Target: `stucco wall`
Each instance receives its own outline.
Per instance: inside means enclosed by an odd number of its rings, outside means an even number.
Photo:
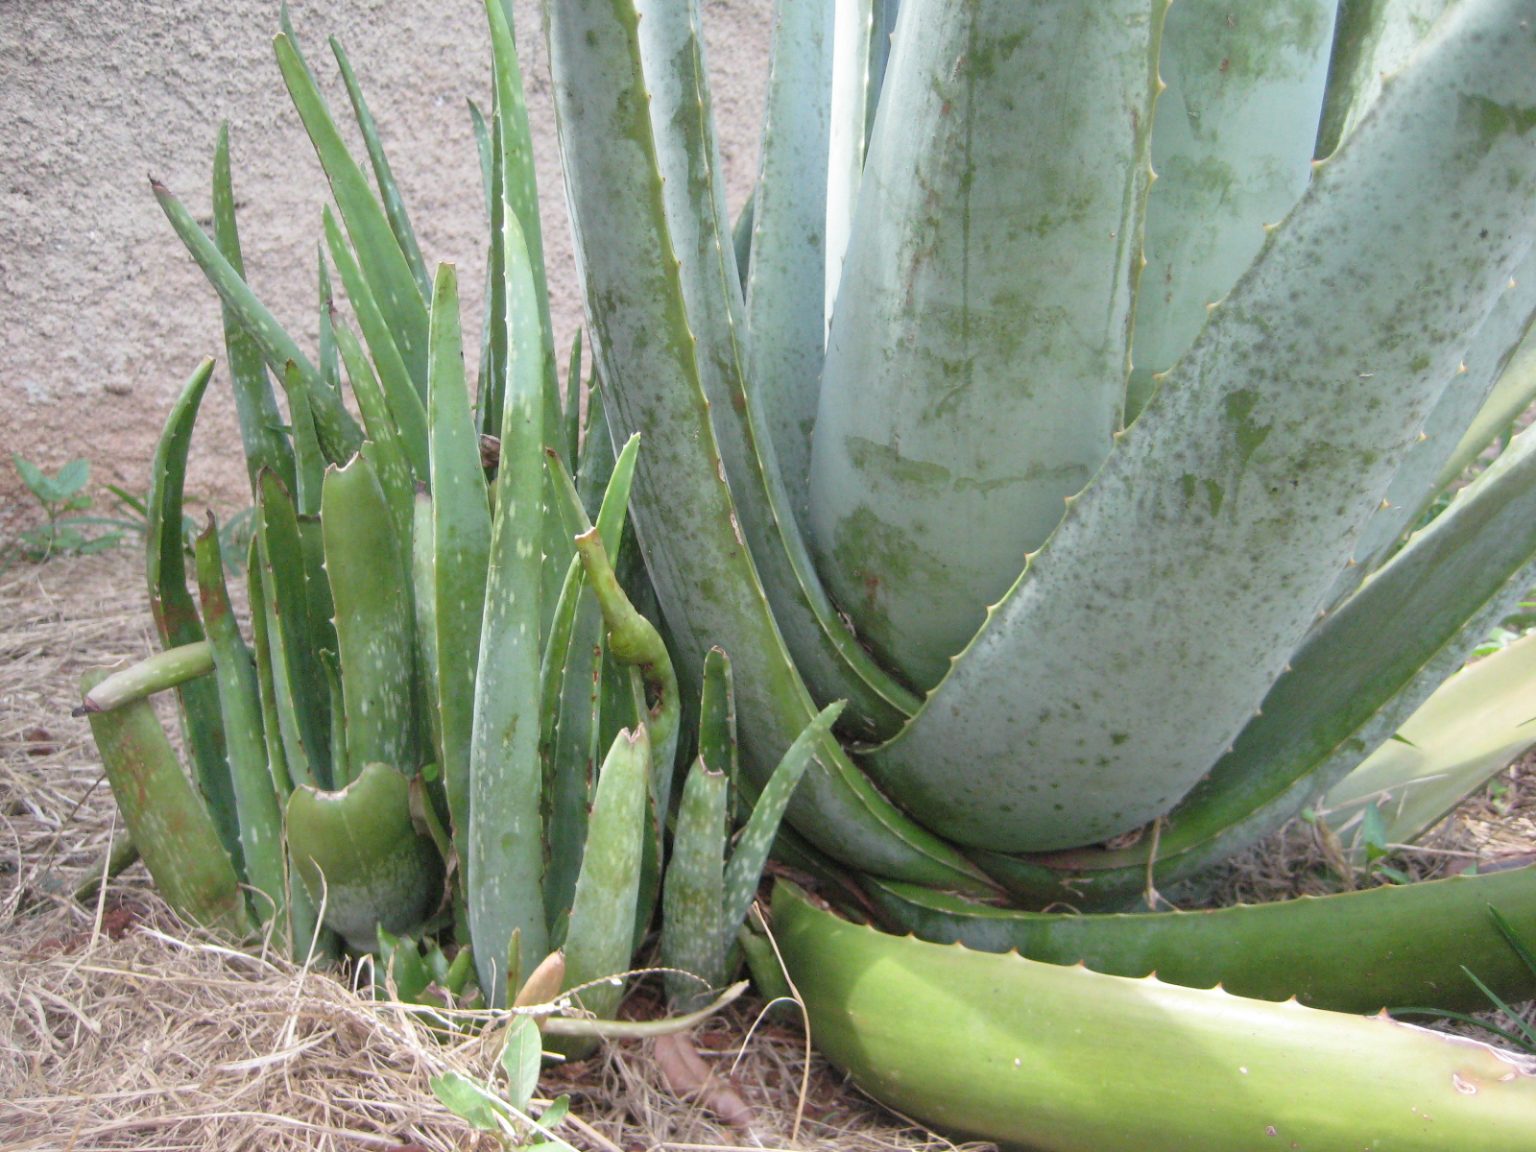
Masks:
[[[173,234],[149,190],[149,174],[164,182],[208,224],[211,156],[219,120],[230,121],[235,188],[248,278],[282,323],[311,350],[315,340],[315,266],[325,182],[281,83],[270,45],[277,26],[277,0],[235,0],[221,4],[167,0],[0,0],[0,530],[32,510],[9,462],[13,451],[52,468],[79,456],[92,461],[95,480],[143,490],[153,443],[180,384],[204,355],[223,355],[217,300]],[[478,331],[485,234],[478,162],[465,103],[470,97],[488,109],[490,78],[483,7],[475,0],[294,0],[290,10],[301,42],[337,110],[348,107],[324,40],[338,34],[365,89],[428,261],[458,265],[468,332]],[[754,171],[773,0],[704,0],[722,150],[733,210],[745,199]],[[537,0],[516,0],[518,36],[535,133],[557,341],[567,345],[580,323]],[[221,367],[198,425],[189,490],[225,510],[247,504],[232,401]]]

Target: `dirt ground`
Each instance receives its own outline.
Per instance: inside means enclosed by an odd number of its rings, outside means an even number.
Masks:
[[[398,1152],[496,1147],[446,1110],[430,1092],[430,1078],[451,1070],[486,1081],[496,1054],[472,1036],[445,1041],[402,1007],[359,998],[337,975],[302,969],[274,956],[240,954],[198,937],[174,920],[137,865],[85,903],[67,894],[100,867],[115,811],[84,721],[69,718],[82,669],[140,657],[153,646],[138,550],[127,548],[0,569],[0,1147],[13,1150],[394,1149]],[[753,1110],[750,1124],[732,1127],[666,1090],[647,1042],[617,1042],[592,1061],[546,1074],[542,1091],[572,1096],[572,1116],[559,1131],[578,1148],[591,1150],[796,1148],[816,1152],[938,1152],[955,1146],[865,1101],[819,1058],[809,1056],[794,1008],[746,1004],[718,1017],[695,1038],[707,1062]],[[1409,864],[1424,876],[1455,869],[1467,861],[1536,851],[1536,777],[1527,766],[1505,774],[1496,796],[1478,796]],[[1272,898],[1301,888],[1326,865],[1326,851],[1293,835],[1235,863],[1224,879],[1221,900]]]

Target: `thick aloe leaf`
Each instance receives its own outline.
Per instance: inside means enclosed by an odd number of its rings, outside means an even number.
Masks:
[[[149,700],[138,700],[113,711],[89,714],[91,732],[129,834],[161,892],[177,914],[206,927],[241,936],[250,926],[235,870],[207,810],[184,775]],[[82,678],[82,690],[87,693],[106,673],[92,670]]]
[[[824,310],[823,323],[830,323],[834,303],[837,298],[854,221],[869,143],[872,135],[878,98],[870,86],[873,59],[883,56],[882,69],[889,59],[890,33],[894,28],[894,5],[877,0],[854,0],[834,5],[831,43],[824,48],[830,55],[829,130],[825,190],[826,258],[822,299]],[[884,49],[877,45],[877,22],[886,34]]]
[[[346,54],[339,40],[333,37],[329,41],[348,94],[378,186],[382,205],[399,248],[414,277],[423,301],[430,298],[431,282],[408,214],[379,136],[377,126],[367,106]]]
[[[151,485],[146,504],[146,577],[151,610],[162,647],[174,648],[204,640],[204,630],[189,588],[183,536],[183,494],[190,443],[199,407],[214,367],[213,359],[203,361],[186,381],[157,443],[151,467]],[[239,860],[238,822],[226,758],[225,738],[216,685],[211,679],[192,680],[179,689],[182,728],[192,764],[194,778],[225,849],[232,859]]]
[[[333,318],[335,314],[335,299],[324,247],[317,243],[317,269],[319,304],[318,313],[318,348],[319,370],[330,391],[338,395],[341,391],[341,373],[339,357],[335,342]]]
[[[445,763],[439,708],[439,671],[437,613],[436,604],[434,510],[432,500],[424,485],[418,485],[413,505],[411,576],[417,640],[418,700],[422,701],[426,721],[423,735],[428,738],[430,754],[425,749],[423,754],[440,767]]]
[[[1469,1041],[1396,1023],[1166,984],[1152,978],[1136,980],[880,934],[817,909],[786,886],[775,895],[774,935],[819,1049],[875,1098],[923,1122],[1012,1146],[1051,1152],[1252,1152],[1293,1146],[1315,1152],[1353,1152],[1369,1147],[1416,1152],[1511,1152],[1536,1149],[1536,1062]]]
[[[302,783],[327,787],[331,781],[329,695],[311,628],[304,548],[297,516],[290,498],[275,475],[265,471],[259,476],[260,496],[257,508],[257,526],[268,640],[271,649],[274,690],[286,764],[294,784]]]
[[[75,717],[110,710],[192,682],[214,671],[213,651],[208,640],[199,640],[183,645],[166,649],[105,677],[86,694],[81,705],[71,712]]]
[[[1518,0],[1479,0],[1461,4],[1330,162],[1179,364],[1044,548],[904,734],[871,761],[878,781],[937,830],[965,843],[1003,850],[1042,850],[1103,841],[1154,820],[1197,784],[1247,724],[1307,633],[1381,493],[1536,232],[1536,152],[1521,108],[1536,104],[1536,42],[1516,29],[1528,14]],[[1239,619],[1244,643],[1228,642]]]
[[[1409,530],[1424,518],[1444,486],[1461,473],[1460,467],[1446,477],[1465,432],[1484,410],[1521,341],[1531,329],[1531,321],[1536,312],[1536,252],[1533,248],[1520,264],[1456,369],[1452,379],[1425,419],[1421,435],[1407,454],[1355,546],[1352,565],[1343,572],[1332,594],[1332,604],[1351,592],[1395,550]]]
[[[328,459],[341,463],[355,453],[362,437],[353,419],[326,385],[320,373],[261,302],[187,209],[162,185],[152,180],[150,185],[170,223],[227,308],[260,348],[270,370],[282,379],[290,362],[295,365],[315,412],[316,422]]]
[[[335,607],[335,622],[347,750],[346,779],[354,778],[368,763],[383,762],[411,776],[419,764],[412,708],[414,673],[414,623],[402,540],[397,535],[397,524],[373,465],[361,456],[342,469],[330,469],[325,477],[322,516],[326,570]]]
[[[289,37],[282,33],[273,40],[275,53],[288,90],[331,186],[332,192],[356,251],[361,268],[418,390],[425,387],[428,331],[428,308],[386,215],[362,171],[348,151],[307,68]]]
[[[662,898],[661,964],[668,969],[666,980],[669,1003],[685,1011],[700,1005],[726,981],[726,952],[731,936],[722,917],[728,798],[727,776],[711,769],[699,758],[687,776],[677,814]]]
[[[1431,525],[1420,533],[1348,602],[1324,619],[1265,698],[1262,708],[1206,778],[1170,815],[1165,826],[1130,849],[1058,853],[1031,863],[982,853],[987,870],[1022,897],[1043,904],[1059,900],[1100,906],[1133,896],[1147,884],[1149,855],[1156,857],[1155,884],[1167,887],[1272,832],[1355,768],[1365,756],[1389,738],[1463,662],[1536,581],[1536,437],[1521,437]]]
[[[1081,490],[1109,452],[1124,398],[1140,220],[1146,186],[1161,7],[1137,0],[1019,4],[1005,0],[959,6],[938,0],[904,2],[827,347],[810,482],[814,546],[830,592],[879,656],[919,688],[931,687],[1062,516],[1064,499]]]
[[[1318,134],[1315,154],[1322,158],[1331,154],[1374,104],[1387,78],[1401,68],[1428,33],[1435,21],[1456,0],[1340,0],[1333,56],[1328,83],[1328,96]]]
[[[600,1019],[611,1019],[624,991],[620,975],[629,969],[645,832],[647,785],[651,753],[644,726],[620,733],[604,760],[593,805],[588,841],[572,907],[565,947],[566,959],[565,990],[575,990],[578,1003]],[[591,1044],[574,1044],[565,1049],[570,1056],[590,1050]]]
[[[1490,904],[1517,920],[1536,916],[1536,868],[1481,877],[1467,877],[1209,911],[1097,915],[1023,913],[986,906],[914,886],[868,882],[865,887],[875,906],[901,928],[927,940],[994,952],[1015,950],[1029,959],[1058,964],[1085,964],[1094,971],[1136,978],[1153,974],[1170,983],[1205,989],[1217,984],[1235,995],[1282,1001],[1293,996],[1311,1007],[1363,1013],[1414,1003],[1464,1011],[1485,1010],[1488,1000],[1463,969],[1470,970],[1501,995],[1522,1000],[1536,993],[1536,978],[1507,945],[1486,913]]]
[[[491,539],[491,524],[486,483],[464,375],[457,284],[452,266],[440,265],[436,275],[432,311],[432,335],[427,404],[430,453],[432,530],[424,543],[429,552],[431,613],[435,634],[436,701],[443,772],[452,818],[454,842],[461,870],[467,869],[471,785],[470,772],[475,690]],[[462,870],[466,885],[474,881]]]
[[[712,770],[724,774],[735,789],[739,787],[739,749],[737,741],[734,688],[729,657],[722,649],[713,648],[706,654],[698,724],[698,757]]]
[[[261,701],[263,734],[269,771],[280,796],[284,801],[292,790],[293,782],[287,765],[279,716],[279,708],[273,674],[273,656],[268,623],[272,613],[266,599],[259,537],[252,535],[247,553],[247,594],[250,610],[253,652]]]
[[[1473,664],[1446,682],[1399,730],[1394,740],[1386,742],[1328,793],[1323,805],[1330,823],[1344,832],[1366,807],[1374,804],[1385,818],[1384,838],[1391,844],[1412,843],[1465,798],[1536,742],[1536,702],[1531,689],[1536,682],[1536,634],[1529,635]],[[1366,848],[1355,836],[1355,853],[1362,856]],[[1502,902],[1490,900],[1508,915],[1512,915]]]
[[[220,703],[225,724],[229,769],[235,795],[242,851],[241,868],[244,880],[254,891],[252,906],[258,923],[285,922],[287,881],[282,821],[276,785],[268,766],[256,668],[252,654],[239,633],[227,591],[217,525],[210,514],[208,527],[196,540],[196,563],[200,600],[214,658]]]
[[[237,313],[226,303],[221,306],[227,355],[244,452],[253,498],[256,492],[258,472],[264,467],[271,469],[291,488],[295,482],[292,452],[259,345],[244,328]],[[215,154],[213,177],[213,215],[215,243],[237,276],[244,277],[230,168],[228,121],[220,124]]]
[[[1496,386],[1443,467],[1435,485],[1438,490],[1452,484],[1496,439],[1507,434],[1520,416],[1536,401],[1536,330],[1528,333],[1503,370]]]
[[[550,48],[573,224],[585,274],[589,324],[613,424],[624,435],[641,430],[647,439],[634,490],[637,533],[648,542],[648,565],[674,637],[686,692],[697,692],[704,651],[715,642],[729,649],[737,663],[739,712],[749,740],[749,773],[764,780],[776,756],[816,713],[792,664],[744,544],[695,356],[696,343],[682,300],[678,259],[660,199],[655,137],[650,119],[633,6],[573,0],[548,9]],[[818,827],[846,861],[882,874],[976,887],[976,874],[946,846],[929,836],[878,795],[829,739],[819,751],[819,764],[802,788],[792,817]],[[630,140],[636,147],[612,147],[614,139]]]
[[[426,417],[425,406],[398,347],[393,331],[328,207],[323,210],[324,228],[329,248],[376,366],[380,384],[387,400],[387,407],[418,479],[425,482],[428,476]]]
[[[322,908],[325,923],[360,952],[377,949],[379,927],[393,934],[417,933],[441,896],[442,863],[429,837],[418,833],[411,821],[408,779],[393,767],[372,762],[342,791],[326,792],[304,785],[295,790],[287,804],[287,830],[296,869],[315,903]]]
[[[1178,0],[1166,16],[1158,74],[1167,87],[1159,96],[1152,136],[1152,163],[1157,175],[1146,209],[1143,269],[1136,303],[1133,363],[1124,419],[1131,423],[1155,387],[1153,376],[1171,367],[1206,321],[1208,306],[1224,297],[1262,248],[1266,226],[1282,220],[1307,186],[1332,45],[1336,0],[1259,5],[1240,10],[1222,0]]]
[[[772,441],[791,513],[803,528],[808,514],[811,431],[815,422],[827,322],[828,165],[831,134],[835,4],[779,2],[777,8],[758,177],[753,202],[750,274],[744,279],[748,377],[761,394],[767,434]]]
[[[510,993],[504,964],[513,941],[518,940],[522,955],[512,958],[518,972],[529,972],[548,952],[543,889],[544,854],[540,765],[541,551],[537,544],[544,530],[543,347],[533,274],[512,204],[505,190],[500,221],[503,228],[506,374],[487,581],[485,587],[469,757],[468,912],[481,986],[492,1006],[502,1007]]]

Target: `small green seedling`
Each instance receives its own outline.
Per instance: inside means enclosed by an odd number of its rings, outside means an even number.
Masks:
[[[499,1062],[506,1075],[505,1089],[499,1093],[491,1082],[482,1083],[452,1070],[430,1080],[433,1093],[451,1111],[479,1131],[496,1134],[503,1148],[535,1152],[575,1152],[551,1130],[567,1115],[570,1097],[562,1096],[550,1103],[536,1120],[529,1112],[536,1091],[542,1056],[541,1034],[531,1015],[516,1015],[510,1019]]]

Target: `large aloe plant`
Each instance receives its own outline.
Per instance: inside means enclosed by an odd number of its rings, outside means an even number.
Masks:
[[[1532,399],[1527,339],[1536,300],[1536,14],[1528,0],[1312,0],[1286,5],[1149,0],[884,0],[778,4],[759,181],[734,227],[723,196],[696,0],[561,0],[546,7],[561,143],[591,331],[611,424],[648,442],[634,485],[637,529],[686,684],[698,682],[707,645],[726,647],[748,687],[739,701],[743,761],[759,781],[822,701],[850,701],[791,806],[784,854],[863,895],[890,927],[1023,949],[1072,936],[1049,960],[1119,956],[1109,970],[1145,976],[1151,955],[1200,956],[1183,922],[1081,919],[1081,935],[1034,922],[997,931],[998,905],[1119,908],[1150,899],[1275,829],[1352,772],[1419,708],[1536,579],[1536,442],[1527,434],[1426,524],[1495,419]],[[1373,969],[1407,936],[1446,928],[1466,963],[1522,976],[1481,916],[1435,917],[1388,893],[1227,922],[1247,941],[1189,973],[1329,1006],[1378,1009],[1396,990],[1358,986],[1329,940],[1364,913],[1384,927]],[[870,1084],[921,1111],[855,1036],[838,1051]],[[1480,912],[1489,891],[1476,881],[1431,897]],[[1441,995],[1477,995],[1453,970]]]

